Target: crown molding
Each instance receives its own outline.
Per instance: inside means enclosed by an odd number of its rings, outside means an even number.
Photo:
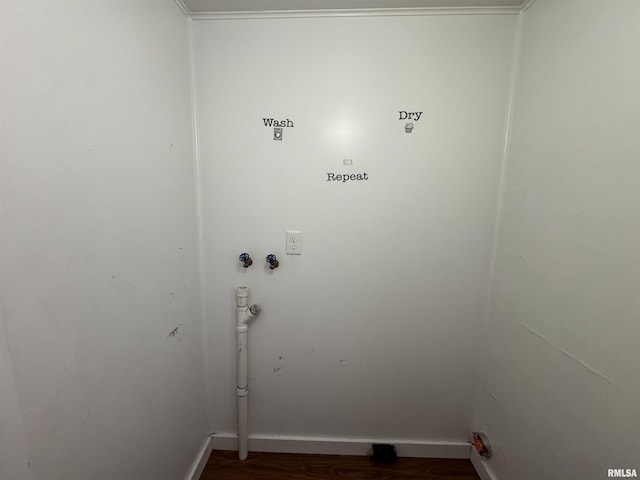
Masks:
[[[190,18],[193,16],[186,5],[183,0],[173,0],[176,5],[182,12],[185,16],[186,18]]]
[[[230,20],[263,19],[310,18],[337,17],[361,17],[384,16],[422,16],[445,15],[517,15],[522,12],[522,7],[462,7],[456,8],[424,7],[422,8],[390,8],[368,9],[337,9],[315,10],[258,11],[214,12],[200,12],[190,13],[192,20]],[[182,0],[173,0],[177,2]]]

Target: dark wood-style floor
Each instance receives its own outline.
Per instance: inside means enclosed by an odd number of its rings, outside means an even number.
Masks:
[[[336,480],[362,480],[366,479],[389,480],[480,480],[469,460],[443,459],[399,458],[397,463],[389,465],[372,463],[366,456],[314,455],[267,453],[250,453],[248,458],[243,461],[238,460],[236,451],[214,451],[208,461],[200,480],[242,480],[246,479],[257,480]]]

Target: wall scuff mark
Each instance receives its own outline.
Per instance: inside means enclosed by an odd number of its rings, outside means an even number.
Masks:
[[[181,324],[177,326],[172,330],[171,330],[167,336],[167,338],[173,338],[177,336],[178,334],[179,328],[182,327],[182,324]],[[179,337],[178,340],[181,340]]]

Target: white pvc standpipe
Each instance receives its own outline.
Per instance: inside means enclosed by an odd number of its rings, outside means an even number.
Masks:
[[[248,326],[243,326],[237,325],[237,392],[238,414],[238,451],[240,460],[246,459],[248,454],[248,412],[247,405],[248,385],[247,374],[248,370],[247,366],[248,356],[246,343]]]
[[[246,459],[248,455],[248,411],[247,407],[248,383],[248,355],[247,344],[248,322],[260,312],[259,306],[254,305],[248,308],[248,287],[242,286],[237,288],[236,295],[236,310],[237,372],[238,422],[238,452],[240,461]]]

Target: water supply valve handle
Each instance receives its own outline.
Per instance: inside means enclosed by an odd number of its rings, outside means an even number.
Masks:
[[[244,268],[247,268],[252,265],[253,262],[248,252],[244,252],[239,255],[239,260],[244,263],[243,264]]]
[[[266,258],[267,263],[271,264],[269,268],[273,270],[279,266],[279,262],[277,259],[275,254],[268,254]]]

